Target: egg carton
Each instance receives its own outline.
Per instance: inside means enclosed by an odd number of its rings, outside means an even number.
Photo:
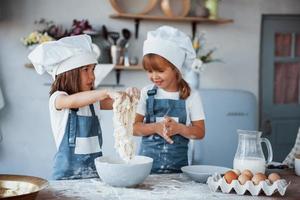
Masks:
[[[272,185],[268,180],[264,181],[261,181],[258,185],[254,185],[252,181],[248,181],[243,185],[240,184],[238,180],[233,180],[229,185],[226,181],[220,174],[215,174],[215,175],[208,177],[207,183],[210,189],[210,190],[216,192],[219,188],[224,193],[229,193],[233,190],[239,195],[244,195],[248,190],[252,196],[256,196],[264,192],[265,195],[270,196],[277,192],[282,196],[285,194],[286,190],[290,183],[286,183],[288,182],[284,179],[282,179],[275,181]]]

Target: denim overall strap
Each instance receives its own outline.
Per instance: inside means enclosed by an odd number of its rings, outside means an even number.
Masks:
[[[93,123],[96,125],[93,127],[97,127],[97,129],[93,131],[94,135],[92,136],[97,136],[99,137],[99,141],[101,148],[102,146],[102,142],[103,144],[102,137],[102,132],[101,127],[99,123],[98,117],[96,115],[95,110],[93,104],[91,104],[89,105],[92,115],[93,119]]]
[[[151,172],[154,173],[176,173],[181,172],[181,167],[188,164],[187,156],[188,146],[189,139],[185,138],[179,134],[172,136],[173,144],[170,144],[163,138],[158,134],[154,134],[149,136],[143,136],[140,150],[140,154],[153,158],[153,164]],[[146,101],[146,123],[153,123],[163,119],[166,115],[173,118],[179,122],[179,123],[186,124],[187,115],[186,114],[186,107],[185,100],[163,99],[155,99],[153,95],[149,95],[149,93],[152,94],[152,90],[157,88],[152,88],[154,89],[148,91],[148,98]]]
[[[146,122],[148,123],[152,123],[156,122],[156,121],[154,113],[154,97],[157,93],[157,86],[154,86],[151,90],[147,91],[148,99],[149,103],[147,105],[148,114],[146,116]]]
[[[102,155],[101,147],[102,145],[102,134],[101,129],[98,118],[95,113],[93,105],[89,105],[92,115],[90,116],[83,116],[77,115],[77,111],[71,110],[68,119],[65,132],[57,153],[56,153],[54,161],[53,174],[53,178],[57,180],[65,179],[69,179],[88,178],[98,177],[94,163],[94,159]]]
[[[69,147],[75,147],[76,138],[76,134],[77,120],[77,113],[76,115],[77,110],[75,111],[76,110],[71,110],[69,117],[70,119],[69,123],[67,125],[69,128],[69,137],[68,141]]]
[[[90,104],[89,107],[91,111],[92,115],[92,116],[96,116],[93,104]]]

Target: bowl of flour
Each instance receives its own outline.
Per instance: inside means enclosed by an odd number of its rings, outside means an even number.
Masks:
[[[127,162],[121,159],[105,156],[101,157],[95,158],[95,164],[98,174],[102,181],[112,186],[119,187],[130,187],[135,186],[143,182],[147,177],[150,173],[153,163],[153,159],[149,157],[143,156],[136,156]]]

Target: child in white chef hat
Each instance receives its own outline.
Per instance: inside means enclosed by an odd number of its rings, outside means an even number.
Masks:
[[[189,164],[187,155],[189,139],[200,139],[204,137],[205,133],[204,119],[205,119],[201,98],[197,91],[192,91],[187,82],[183,79],[182,74],[183,68],[189,68],[195,65],[201,65],[201,61],[197,59],[190,38],[185,34],[177,29],[167,26],[163,26],[155,30],[148,32],[143,48],[143,66],[147,73],[148,77],[153,84],[144,87],[141,92],[141,97],[137,109],[137,113],[134,128],[134,134],[138,136],[143,136],[140,148],[140,154],[153,158],[153,162],[152,173],[174,173],[181,172],[181,167]]]
[[[54,81],[51,87],[49,105],[51,124],[53,133],[58,151],[55,156],[53,174],[53,179],[69,179],[97,177],[94,161],[96,157],[102,156],[102,133],[98,118],[99,114],[99,109],[112,109],[113,99],[122,94],[106,90],[93,90],[95,77],[94,70],[97,63],[96,55],[94,52],[90,36],[86,35],[80,35],[76,36],[66,37],[57,41],[53,41],[41,44],[30,53],[28,57],[33,64],[37,72],[40,74],[47,72],[52,75]],[[137,92],[134,89],[130,92]]]

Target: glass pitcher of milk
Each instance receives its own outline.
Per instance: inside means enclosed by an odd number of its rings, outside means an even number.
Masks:
[[[239,137],[237,150],[234,159],[233,165],[234,169],[239,169],[241,172],[246,169],[250,170],[253,174],[255,174],[259,172],[264,173],[265,173],[266,165],[266,161],[262,150],[262,146],[261,143],[265,143],[267,147],[268,155],[267,163],[271,162],[273,158],[273,154],[271,145],[268,139],[264,138],[261,138],[261,136],[262,132],[257,131],[241,130],[237,130],[238,136]]]

